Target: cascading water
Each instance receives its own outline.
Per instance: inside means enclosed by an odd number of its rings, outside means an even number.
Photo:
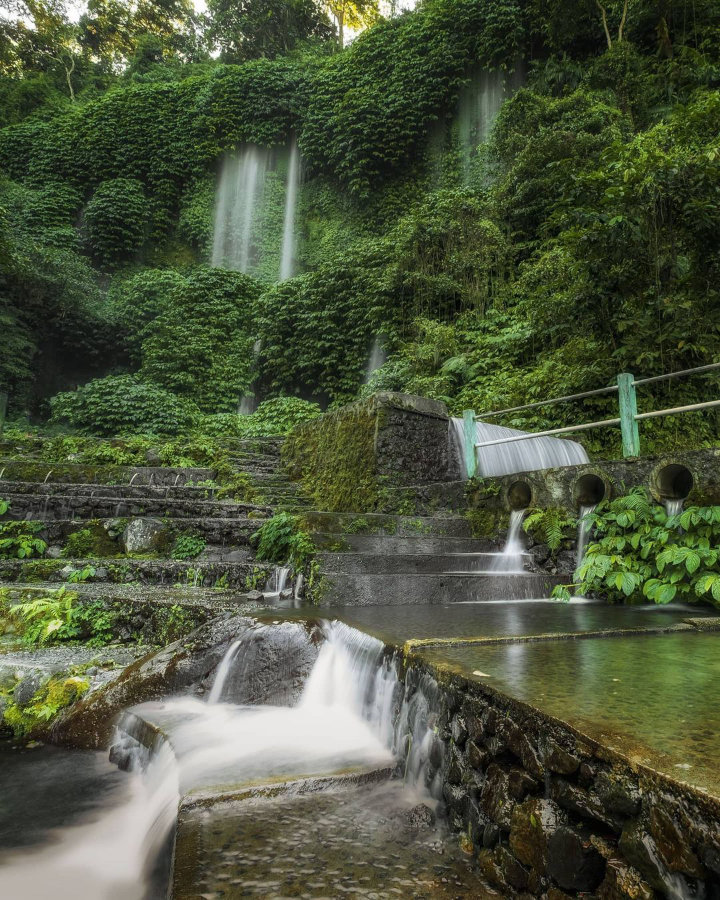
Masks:
[[[382,367],[387,360],[387,354],[382,344],[382,340],[378,335],[374,339],[366,371],[365,384],[368,384],[374,372]]]
[[[217,190],[213,242],[212,265],[248,273],[255,261],[255,244],[266,175],[269,163],[269,150],[253,145],[247,145],[238,156],[227,157],[223,163]]]
[[[663,501],[667,516],[671,517],[679,515],[682,511],[684,503],[684,499],[666,498]]]
[[[581,443],[549,437],[538,437],[525,440],[499,444],[477,449],[478,476],[491,477],[564,466],[585,464],[590,461]],[[475,425],[475,443],[498,440],[504,440],[526,433],[518,430],[477,421]],[[451,418],[451,434],[462,477],[467,478],[464,454],[464,421],[460,418]]]
[[[592,523],[589,518],[597,506],[593,505],[581,505],[578,523],[578,528],[576,552],[576,570],[579,568],[583,561],[588,544]]]
[[[526,512],[525,508],[511,511],[508,531],[505,545],[501,554],[499,554],[492,567],[493,571],[510,573],[523,571],[523,560],[524,548],[521,536],[522,523]]]
[[[288,566],[276,566],[267,580],[264,591],[268,595],[279,595],[291,586],[291,582],[293,570]]]
[[[478,70],[461,92],[458,110],[457,124],[459,141],[462,153],[465,181],[470,180],[472,163],[479,146],[488,140],[502,104],[523,85],[524,77],[522,62],[518,61],[513,73],[509,74],[502,70]]]
[[[283,281],[295,275],[296,237],[296,212],[298,192],[300,177],[300,161],[299,152],[296,141],[292,141],[289,154],[283,229],[281,257],[279,280]]]

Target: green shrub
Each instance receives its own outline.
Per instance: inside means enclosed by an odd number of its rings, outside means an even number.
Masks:
[[[601,503],[589,518],[595,533],[576,575],[579,582],[571,587],[582,596],[593,593],[613,601],[642,602],[646,599],[662,605],[677,600],[688,602],[706,601],[720,606],[720,507],[689,507],[680,514],[669,517],[663,507],[651,502],[642,488],[624,497]],[[558,588],[554,595],[566,600],[571,595],[567,588]]]
[[[23,642],[33,646],[78,641],[82,641],[92,646],[102,646],[113,640],[116,614],[100,601],[80,602],[76,594],[63,588],[50,592],[45,596],[21,603],[11,602],[6,591],[0,600],[6,629],[12,628]]]
[[[288,564],[299,570],[303,569],[311,563],[316,551],[314,543],[310,535],[303,529],[300,517],[285,513],[279,513],[266,522],[250,538],[256,545],[256,555],[258,560],[279,564]]]
[[[573,538],[577,525],[576,518],[568,514],[563,508],[555,507],[551,507],[544,509],[530,509],[523,521],[523,530],[534,538],[537,542],[547,544],[554,555],[565,541]]]
[[[190,533],[186,533],[177,535],[171,553],[172,558],[178,560],[187,560],[197,558],[204,550],[206,546],[206,541],[200,536]]]
[[[37,556],[42,556],[47,548],[47,543],[36,535],[43,530],[43,523],[25,521],[5,520],[0,522],[0,559],[27,559]],[[11,506],[6,501],[0,500],[0,515],[6,513]]]
[[[197,421],[198,413],[193,404],[153,384],[144,382],[132,375],[122,375],[93,380],[75,391],[57,394],[51,401],[52,419],[56,423],[65,422],[84,433],[106,436],[139,432],[174,435],[189,431]]]
[[[143,243],[148,221],[148,207],[142,184],[138,180],[127,178],[116,178],[100,184],[85,208],[83,221],[87,244],[94,255],[105,265],[111,266],[130,258],[137,252]]]
[[[286,435],[297,425],[315,418],[322,414],[322,410],[318,404],[295,397],[278,397],[262,402],[254,413],[248,416],[239,417],[239,429],[241,436],[252,437]]]

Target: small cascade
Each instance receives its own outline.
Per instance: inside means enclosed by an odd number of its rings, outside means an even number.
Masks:
[[[292,568],[288,566],[275,566],[265,585],[264,593],[271,595],[279,595],[288,588],[292,586]]]
[[[684,503],[684,499],[670,498],[664,498],[663,503],[668,518],[679,515],[682,511]]]
[[[403,700],[394,730],[393,748],[403,767],[405,785],[428,791],[433,798],[440,800],[442,787],[440,774],[445,747],[436,733],[441,706],[439,685],[428,673],[417,674],[411,670],[407,673]]]
[[[583,446],[577,442],[549,437],[540,437],[508,443],[502,443],[477,449],[478,476],[491,477],[564,466],[587,464],[589,459]],[[477,421],[475,427],[476,443],[506,439],[527,433],[518,430]],[[462,418],[451,418],[451,436],[463,478],[467,478],[464,454],[464,422]]]
[[[248,273],[256,261],[256,233],[261,213],[262,199],[270,157],[270,150],[254,145],[246,145],[238,156],[228,156],[223,162],[217,189],[213,240],[212,265]]]
[[[369,383],[371,378],[375,371],[381,368],[387,360],[387,354],[383,346],[381,337],[377,335],[374,339],[366,371],[365,384]]]
[[[583,561],[589,540],[590,533],[592,524],[589,518],[597,506],[596,505],[581,505],[578,523],[578,528],[576,552],[576,570],[579,568]]]
[[[501,554],[499,554],[492,567],[493,571],[509,573],[523,572],[523,563],[524,547],[521,536],[522,523],[527,510],[523,509],[511,510],[508,532],[505,545]]]
[[[300,160],[297,142],[293,140],[290,147],[286,188],[281,257],[279,280],[283,281],[295,275],[296,241],[296,212],[300,174]]]
[[[217,670],[211,691],[208,698],[208,703],[216,703],[221,700],[226,681],[234,661],[236,655],[242,643],[242,639],[238,639],[230,645]]]

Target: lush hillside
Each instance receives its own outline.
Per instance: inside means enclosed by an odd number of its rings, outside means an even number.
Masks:
[[[11,414],[48,415],[51,396],[97,377],[133,374],[131,382],[150,402],[147,429],[185,418],[164,414],[179,403],[190,416],[231,412],[247,389],[264,398],[290,394],[327,404],[351,400],[362,388],[373,336],[382,334],[391,358],[373,377],[371,385],[442,397],[456,412],[469,405],[481,410],[601,386],[622,370],[649,375],[718,360],[720,351],[720,6],[713,0],[617,0],[602,8],[592,0],[427,0],[413,12],[376,24],[340,53],[321,47],[233,64],[210,60],[156,65],[142,79],[114,74],[70,103],[41,100],[0,131],[0,379],[10,395]],[[223,156],[246,143],[281,145],[296,136],[305,169],[298,216],[300,274],[277,285],[261,276],[210,268],[215,183]],[[499,69],[522,73],[522,86],[503,105],[488,141],[468,145],[462,134],[462,104],[472,103],[480,71]],[[647,448],[717,440],[718,420],[708,413],[646,427]],[[537,427],[601,417],[609,408],[603,400],[506,423]],[[695,379],[644,393],[642,402],[669,405],[707,397],[708,382]],[[91,410],[128,397],[127,378],[114,379],[90,390]],[[87,390],[82,403],[62,397],[55,413],[86,426]],[[7,74],[2,96],[13,96],[27,75]]]

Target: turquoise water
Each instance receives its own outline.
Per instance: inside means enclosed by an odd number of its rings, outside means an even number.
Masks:
[[[491,686],[571,724],[598,741],[629,756],[635,762],[646,764],[720,796],[720,774],[718,736],[720,729],[720,634],[683,633],[668,635],[558,641],[487,646],[430,648],[421,655],[434,663],[448,664]]]

